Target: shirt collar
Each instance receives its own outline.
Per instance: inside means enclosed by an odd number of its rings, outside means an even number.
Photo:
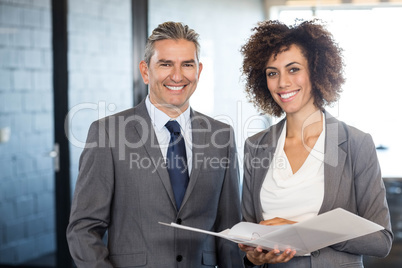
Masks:
[[[178,122],[182,129],[190,128],[191,127],[190,122],[190,107],[189,107],[181,114],[176,118],[171,118],[166,114],[160,110],[154,105],[150,102],[149,95],[148,95],[145,102],[146,102],[146,106],[149,116],[150,114],[151,121],[155,129],[159,130],[160,131],[164,128],[166,123],[170,120],[175,120]]]

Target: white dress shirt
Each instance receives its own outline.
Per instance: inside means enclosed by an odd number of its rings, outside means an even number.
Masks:
[[[146,99],[146,107],[152,123],[159,145],[162,154],[166,163],[166,157],[171,135],[169,131],[164,125],[170,120],[176,120],[179,124],[181,129],[181,133],[184,138],[186,149],[188,172],[190,177],[192,166],[192,133],[191,128],[190,107],[187,108],[179,117],[175,118],[171,118],[151,103],[148,95]]]

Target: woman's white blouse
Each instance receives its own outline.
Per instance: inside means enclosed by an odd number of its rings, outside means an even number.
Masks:
[[[324,159],[325,137],[325,116],[323,116],[323,130],[316,142],[315,146],[312,148],[308,156],[301,168],[294,174],[293,173],[290,164],[284,151],[284,147],[286,135],[286,121],[278,142],[278,145],[261,189],[260,196],[262,207],[264,220],[271,219],[277,217],[299,222],[309,219],[317,215],[323,202],[324,192]]]

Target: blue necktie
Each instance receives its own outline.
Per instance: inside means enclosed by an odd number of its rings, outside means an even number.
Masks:
[[[184,196],[188,183],[189,179],[187,163],[186,150],[183,136],[181,135],[180,126],[176,121],[168,121],[165,125],[169,131],[171,135],[170,141],[167,153],[167,157],[166,162],[169,175],[175,198],[177,210],[179,209],[183,200]]]

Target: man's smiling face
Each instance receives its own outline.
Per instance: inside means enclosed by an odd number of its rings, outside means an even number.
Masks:
[[[196,52],[196,47],[193,42],[182,39],[176,40],[167,39],[156,41],[154,45],[154,53],[151,58],[149,66],[143,61],[140,64],[140,69],[144,82],[149,85],[149,94],[151,103],[171,117],[176,117],[188,108],[189,104],[189,99],[196,89],[202,68],[202,64],[198,62]]]

